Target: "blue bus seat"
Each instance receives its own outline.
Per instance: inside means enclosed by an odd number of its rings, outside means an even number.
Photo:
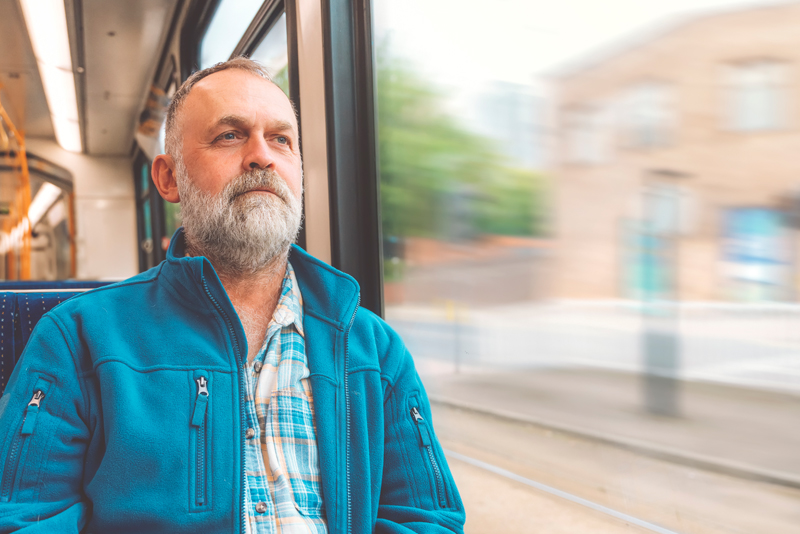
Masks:
[[[15,319],[17,294],[12,292],[2,292],[0,295],[0,395],[4,390],[5,386],[17,360],[15,343],[16,323]]]
[[[62,302],[86,290],[106,285],[113,282],[20,282],[0,282],[0,395],[2,395],[7,382],[29,339],[36,325],[43,315]]]
[[[33,292],[47,290],[86,290],[104,286],[114,282],[108,281],[91,281],[65,280],[63,281],[0,281],[0,291],[29,291]]]

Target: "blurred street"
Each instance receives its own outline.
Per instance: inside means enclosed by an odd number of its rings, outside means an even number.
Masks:
[[[739,478],[659,459],[590,439],[434,403],[434,421],[437,433],[445,448],[561,490],[601,505],[681,534],[763,533],[776,534],[796,533],[800,518],[800,489]],[[467,510],[466,532],[471,534],[520,533],[554,534],[593,533],[634,533],[651,531],[543,492],[450,457],[448,461],[458,484]],[[471,402],[486,400],[485,391],[475,390]]]
[[[469,410],[498,418],[537,424],[543,428],[562,431],[584,438],[615,445],[674,462],[739,476],[771,481],[800,488],[800,425],[800,398],[790,395],[709,383],[682,383],[679,390],[680,415],[676,417],[655,416],[646,412],[643,406],[643,382],[639,376],[628,373],[583,369],[542,370],[490,373],[424,374],[431,369],[423,363],[419,367],[429,395],[435,403]]]
[[[508,306],[469,312],[413,308],[388,310],[391,324],[400,331],[410,348],[435,409],[436,429],[446,448],[679,533],[790,533],[800,524],[800,389],[795,336],[798,313],[793,306],[685,306],[673,333],[679,340],[679,368],[677,417],[656,416],[646,411],[642,358],[642,311],[632,305],[567,303]],[[469,512],[467,532],[475,533],[504,532],[632,532],[645,531],[621,521],[451,458],[451,462]]]

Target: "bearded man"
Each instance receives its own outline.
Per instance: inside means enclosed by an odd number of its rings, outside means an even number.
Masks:
[[[0,423],[5,457],[0,488],[0,532],[126,532],[159,533],[234,532],[271,533],[462,532],[464,509],[430,422],[429,404],[411,359],[399,338],[380,318],[360,307],[357,282],[292,245],[301,223],[302,169],[296,118],[291,103],[257,63],[240,57],[193,74],[175,94],[167,118],[167,154],[153,160],[153,182],[167,202],[180,202],[184,226],[172,239],[166,262],[131,279],[72,298],[40,319],[0,403]]]

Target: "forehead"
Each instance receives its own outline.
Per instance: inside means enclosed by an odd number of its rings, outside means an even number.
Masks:
[[[216,123],[220,118],[231,115],[250,117],[256,122],[265,121],[279,121],[288,122],[293,125],[296,131],[296,118],[290,102],[282,90],[270,81],[240,69],[229,69],[212,74],[201,80],[194,86],[187,96],[180,114],[180,122],[185,132],[190,129]]]

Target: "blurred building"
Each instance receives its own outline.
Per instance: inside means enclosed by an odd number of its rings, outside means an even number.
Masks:
[[[557,156],[554,160],[554,231],[557,242],[558,273],[557,296],[564,298],[676,298],[696,300],[787,300],[796,298],[797,277],[795,211],[800,185],[800,2],[784,3],[767,7],[705,14],[677,21],[555,72]]]

